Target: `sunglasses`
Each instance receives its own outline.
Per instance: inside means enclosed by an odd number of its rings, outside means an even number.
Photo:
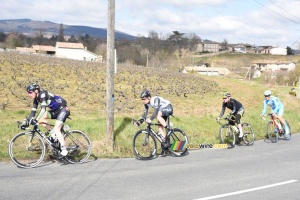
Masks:
[[[143,98],[140,100],[144,100],[143,101],[147,99],[148,98]]]
[[[28,95],[29,94],[35,93],[32,91],[28,91]]]
[[[265,95],[265,97],[270,97],[270,95]]]
[[[223,98],[223,100],[227,99],[228,98]]]

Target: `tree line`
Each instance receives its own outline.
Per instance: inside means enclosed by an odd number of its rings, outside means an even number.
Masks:
[[[165,63],[170,59],[175,60],[181,57],[188,52],[195,51],[197,50],[197,45],[202,39],[194,33],[188,34],[177,31],[173,31],[172,33],[165,35],[160,34],[152,29],[148,34],[148,36],[138,36],[135,40],[121,39],[115,41],[115,46],[117,51],[118,63],[127,63],[145,66],[151,66],[169,67],[162,64]],[[7,34],[0,31],[0,48],[8,48],[13,49],[17,47],[31,47],[34,45],[40,45],[55,46],[56,42],[65,42],[82,43],[90,51],[98,55],[102,55],[106,59],[106,38],[99,38],[93,37],[87,34],[83,35],[79,34],[76,36],[72,35],[69,37],[65,37],[64,34],[63,24],[59,24],[58,35],[53,35],[49,38],[45,36],[45,32],[42,28],[33,35],[35,36],[27,36],[21,33],[12,32]]]

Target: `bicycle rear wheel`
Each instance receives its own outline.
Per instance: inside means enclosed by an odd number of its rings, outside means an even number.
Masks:
[[[284,130],[284,137],[286,140],[290,140],[291,138],[291,129],[288,121],[286,120],[285,120],[287,127],[288,125],[289,130],[289,134],[286,135],[285,132],[285,128],[283,124],[282,126]]]
[[[254,143],[254,133],[253,129],[250,124],[246,123],[242,123],[243,135],[244,133],[243,139],[244,143],[248,146],[253,145]]]
[[[82,132],[77,130],[72,130],[74,131],[69,131],[69,132],[65,134],[65,141],[66,147],[68,151],[68,155],[65,157],[68,162],[73,163],[82,163],[86,161],[89,157],[91,153],[92,149],[92,145],[90,140],[86,134]]]
[[[155,139],[154,136],[147,132],[149,131],[146,130],[138,130],[134,136],[133,141],[133,149],[134,153],[138,159],[144,160],[148,160],[153,158],[154,157],[157,150],[157,144]]]
[[[229,125],[225,124],[226,125],[222,125],[219,131],[220,142],[223,144],[227,144],[228,146],[228,148],[233,148],[235,145],[236,139],[234,131]]]
[[[188,138],[184,131],[180,129],[176,128],[175,128],[171,130],[171,133],[168,138],[170,146],[169,150],[174,156],[178,157],[186,155],[188,151]]]
[[[36,134],[32,134],[31,132],[23,132],[18,134],[13,137],[9,144],[9,155],[12,161],[18,166],[22,168],[31,168],[35,167],[41,163],[45,155],[45,145],[42,140],[40,136]]]
[[[278,139],[278,131],[280,131],[276,128],[275,127],[272,122],[273,121],[269,121],[267,125],[267,133],[270,141],[274,143],[276,143]]]

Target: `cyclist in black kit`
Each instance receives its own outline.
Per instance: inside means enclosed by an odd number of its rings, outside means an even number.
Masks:
[[[226,107],[233,111],[229,114],[232,115],[235,117],[235,123],[238,124],[239,132],[239,138],[241,139],[243,136],[243,131],[241,126],[241,122],[240,120],[244,113],[244,108],[242,104],[238,101],[234,99],[232,99],[230,94],[231,93],[227,92],[223,94],[223,100],[222,109],[220,114],[217,120],[221,120],[220,119],[224,114]]]
[[[40,86],[35,83],[31,83],[27,88],[28,95],[33,99],[33,105],[29,119],[24,121],[22,125],[26,127],[29,126],[29,123],[33,125],[39,122],[43,122],[47,123],[47,119],[56,119],[55,126],[50,132],[51,136],[58,139],[61,145],[61,156],[65,156],[69,153],[66,149],[65,142],[64,138],[61,132],[61,128],[70,114],[70,111],[65,100],[59,96],[57,96],[45,90],[40,90]],[[41,109],[37,117],[34,119],[39,102],[41,105]],[[46,129],[50,130],[50,126],[44,125]],[[46,111],[47,106],[50,110]]]
[[[141,93],[140,97],[143,102],[144,106],[144,112],[142,117],[139,121],[137,125],[140,125],[146,118],[146,123],[150,123],[156,118],[161,125],[161,126],[158,127],[158,135],[163,139],[161,140],[165,141],[166,134],[164,132],[164,128],[168,128],[167,127],[166,121],[169,116],[173,114],[173,108],[170,102],[162,97],[156,96],[151,97],[151,95],[150,91],[146,90],[145,90]],[[150,118],[147,118],[148,111],[149,107],[150,107],[154,108],[154,112]],[[162,145],[162,154],[165,155],[166,151],[166,150]]]

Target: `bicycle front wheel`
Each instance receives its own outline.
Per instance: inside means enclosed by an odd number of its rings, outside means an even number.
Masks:
[[[154,157],[157,150],[157,144],[155,139],[154,136],[147,132],[149,131],[146,130],[140,130],[134,135],[133,142],[133,149],[134,153],[138,159],[144,160],[148,160],[153,158]]]
[[[246,123],[242,123],[243,135],[244,133],[243,139],[244,143],[248,146],[253,145],[254,143],[254,133],[253,129],[250,124]]]
[[[276,143],[278,139],[278,131],[280,131],[276,128],[275,127],[272,122],[273,121],[269,121],[267,125],[267,133],[270,141],[274,143]]]
[[[219,131],[220,142],[223,144],[227,144],[228,148],[233,148],[235,146],[235,142],[236,136],[235,138],[234,130],[229,125],[225,124],[226,125],[222,125]]]
[[[31,133],[32,132],[23,132],[18,134],[13,137],[9,144],[9,155],[12,161],[18,166],[22,168],[31,168],[35,167],[41,163],[45,155],[45,145],[39,135]]]
[[[65,141],[66,147],[68,151],[68,155],[65,157],[68,162],[73,163],[82,163],[86,161],[89,157],[91,153],[92,149],[92,145],[90,140],[86,134],[82,132],[77,130],[73,130],[65,134]]]
[[[169,150],[173,155],[178,157],[186,155],[188,151],[188,138],[184,131],[180,129],[176,128],[172,129],[174,130],[171,130],[172,132],[168,138],[170,143],[170,147]]]

